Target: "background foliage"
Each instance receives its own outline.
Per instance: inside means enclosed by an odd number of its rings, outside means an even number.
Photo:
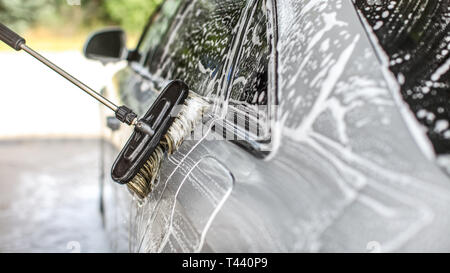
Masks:
[[[118,23],[128,31],[133,31],[138,26],[142,26],[151,13],[163,0],[115,0],[113,1],[104,1],[102,2],[105,8],[105,13],[109,19]]]
[[[31,28],[43,27],[63,31],[86,30],[105,25],[120,25],[129,32],[134,33],[138,33],[144,25],[146,20],[152,12],[163,0],[58,0],[0,0],[0,21],[10,26],[18,31],[25,31]],[[70,3],[79,3],[82,5],[70,5]]]

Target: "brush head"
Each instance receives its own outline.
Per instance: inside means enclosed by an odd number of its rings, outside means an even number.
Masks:
[[[188,96],[189,90],[188,86],[182,81],[176,80],[169,83],[161,93],[144,116],[137,123],[141,125],[136,127],[133,133],[113,164],[111,175],[114,181],[121,184],[127,184],[134,178],[145,165],[155,151],[160,152],[158,146],[161,140],[178,115],[182,107],[176,107],[182,105]]]
[[[178,149],[186,137],[190,136],[195,126],[201,119],[209,104],[204,98],[190,91],[188,96],[185,100],[176,118],[174,119],[166,133],[147,160],[127,185],[130,191],[136,194],[136,196],[142,199],[149,195],[158,176],[162,160],[166,153],[170,155]]]

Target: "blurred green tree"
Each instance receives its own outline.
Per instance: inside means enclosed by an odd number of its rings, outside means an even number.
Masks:
[[[152,12],[164,1],[161,0],[116,0],[112,1],[103,1],[103,4],[108,15],[113,21],[118,23],[125,29],[130,32],[139,32]]]
[[[23,30],[28,27],[32,23],[41,20],[47,15],[56,13],[56,7],[53,2],[55,0],[35,0],[31,1],[27,0],[0,0],[0,22],[7,24],[19,31]]]
[[[150,15],[163,0],[80,0],[81,6],[76,6],[72,5],[66,0],[0,0],[0,22],[7,24],[14,28],[18,31],[22,31],[29,27],[34,25],[55,26],[59,28],[63,26],[87,27],[113,24],[120,25],[129,32],[134,33],[138,33],[144,25],[146,20]]]

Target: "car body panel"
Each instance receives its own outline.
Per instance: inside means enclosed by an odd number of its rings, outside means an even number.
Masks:
[[[106,197],[109,208],[116,211],[106,215],[118,251],[156,252],[161,251],[269,252],[338,251],[442,251],[450,249],[450,240],[444,235],[450,221],[447,210],[450,199],[450,180],[437,165],[426,136],[400,97],[398,84],[380,58],[375,42],[369,35],[350,1],[301,1],[287,0],[273,2],[276,6],[278,36],[276,70],[278,101],[272,127],[272,150],[265,159],[258,159],[246,150],[228,141],[208,140],[217,134],[212,128],[215,121],[224,118],[220,110],[204,122],[208,130],[204,138],[186,141],[177,153],[163,162],[157,188],[144,203],[132,197],[125,188],[108,182]],[[151,104],[152,77],[130,66],[116,76],[122,101],[141,112]],[[123,130],[111,136],[115,144],[105,156],[105,167],[111,166],[114,155],[125,141],[129,131]]]

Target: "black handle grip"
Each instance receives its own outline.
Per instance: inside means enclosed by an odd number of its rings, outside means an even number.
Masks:
[[[8,45],[14,49],[18,51],[21,50],[21,45],[26,43],[25,39],[20,36],[16,33],[1,23],[0,24],[0,40],[1,40]]]

